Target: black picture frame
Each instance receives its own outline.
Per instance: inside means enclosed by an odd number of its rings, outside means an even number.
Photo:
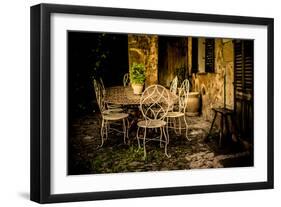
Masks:
[[[30,154],[31,158],[30,192],[30,199],[35,202],[44,203],[80,201],[128,198],[155,196],[159,196],[187,194],[249,190],[262,189],[271,189],[274,185],[273,179],[274,175],[274,162],[273,158],[274,152],[273,142],[274,110],[273,103],[274,89],[274,85],[273,81],[274,77],[273,65],[274,49],[274,20],[271,18],[219,15],[207,14],[143,10],[81,6],[47,4],[40,4],[31,7],[31,84],[31,150]],[[50,124],[51,118],[50,109],[51,87],[50,82],[51,78],[50,69],[50,33],[51,29],[50,20],[51,13],[60,13],[104,16],[121,17],[146,18],[168,20],[192,21],[196,22],[216,23],[228,23],[250,25],[262,25],[267,27],[267,94],[268,92],[267,101],[267,124],[268,128],[267,135],[267,181],[263,182],[256,182],[229,184],[208,185],[198,186],[175,187],[144,189],[98,192],[91,192],[68,194],[51,194],[50,172],[51,168],[50,157],[51,142],[50,144]]]

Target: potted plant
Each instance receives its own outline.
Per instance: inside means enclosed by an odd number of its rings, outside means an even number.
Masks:
[[[131,65],[130,72],[130,80],[132,87],[134,91],[134,94],[140,94],[142,93],[145,80],[145,68],[144,64],[138,63],[134,63]]]

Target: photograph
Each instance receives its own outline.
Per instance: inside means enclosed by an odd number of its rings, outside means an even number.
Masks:
[[[271,203],[281,203],[281,165],[279,159],[281,152],[278,148],[281,144],[281,112],[278,108],[281,103],[281,96],[277,96],[281,88],[281,64],[280,58],[281,14],[278,2],[237,0],[232,4],[219,0],[181,1],[121,0],[93,1],[37,0],[25,1],[2,1],[0,14],[3,20],[1,36],[1,116],[1,193],[0,207],[12,206],[37,207],[41,204],[54,207],[147,207],[206,206],[210,207],[267,206]]]
[[[254,39],[240,39],[222,37],[194,36],[183,36],[155,34],[119,33],[67,30],[67,37],[67,174],[72,175],[145,172],[182,170],[248,167],[254,167],[254,150],[255,146],[254,127]]]
[[[274,18],[220,14],[180,12],[108,7],[55,4],[39,4],[31,7],[31,48],[31,88],[30,185],[30,199],[39,203],[49,203],[161,196],[269,189],[274,187],[274,153],[273,141],[274,113],[273,100],[274,88],[273,84]]]

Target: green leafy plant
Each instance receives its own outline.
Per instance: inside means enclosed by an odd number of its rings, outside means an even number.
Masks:
[[[134,63],[131,65],[130,72],[130,80],[132,84],[142,84],[144,83],[146,78],[145,75],[145,68],[144,64],[138,63]]]

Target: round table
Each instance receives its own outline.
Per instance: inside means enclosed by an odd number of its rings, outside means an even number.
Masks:
[[[126,105],[139,105],[140,103],[140,101],[141,95],[137,95],[133,93],[133,89],[130,87],[119,86],[116,86],[112,87],[106,88],[105,99],[104,97],[104,102],[111,104]],[[178,96],[174,95],[175,94],[170,93],[173,104],[174,103],[177,101]]]
[[[130,112],[131,116],[130,115],[131,119],[129,128],[129,132],[134,129],[137,125],[138,121],[142,116],[140,111],[138,107],[136,106],[140,105],[140,101],[141,95],[137,95],[133,93],[133,89],[130,87],[119,86],[116,86],[112,87],[106,88],[105,96],[104,98],[104,102],[108,104],[114,104],[121,105],[126,107],[131,106],[133,109],[133,113],[132,111]],[[172,98],[171,97],[173,104],[174,102],[175,104],[179,97],[173,94],[169,91]]]
[[[112,87],[106,88],[105,99],[104,97],[104,102],[111,104],[126,105],[135,105],[140,104],[140,101],[141,95],[137,95],[133,93],[133,89],[130,87],[119,86],[116,86]]]

